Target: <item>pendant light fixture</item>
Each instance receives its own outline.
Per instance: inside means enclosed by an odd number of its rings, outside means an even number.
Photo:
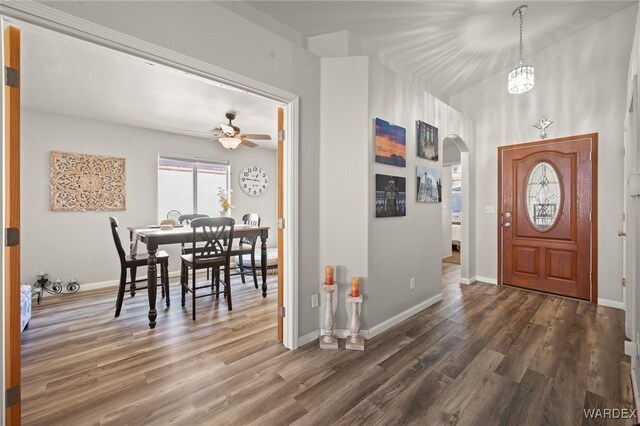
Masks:
[[[518,66],[508,74],[508,92],[512,94],[519,94],[524,93],[530,90],[534,87],[534,67],[530,65],[523,65],[523,16],[526,12],[528,7],[527,5],[523,5],[514,10],[512,16],[519,16],[519,59],[520,61]]]

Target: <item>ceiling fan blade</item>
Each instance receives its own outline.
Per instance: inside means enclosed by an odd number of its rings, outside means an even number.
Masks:
[[[242,136],[245,138],[255,140],[272,140],[271,136],[270,135],[262,134],[243,134]]]
[[[223,132],[228,135],[235,135],[236,133],[234,128],[233,130],[233,127],[223,124],[220,124],[220,127]]]
[[[253,148],[258,146],[257,144],[248,140],[244,138],[242,138],[241,144],[242,144],[248,147]]]

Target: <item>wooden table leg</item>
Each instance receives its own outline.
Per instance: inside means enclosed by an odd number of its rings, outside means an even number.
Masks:
[[[261,233],[260,240],[261,238],[261,262],[262,284],[262,294],[264,298],[266,298],[267,292],[267,283],[266,285],[267,277],[267,237],[265,233]]]
[[[157,260],[156,256],[157,248],[150,245],[148,247],[148,270],[147,274],[148,282],[148,289],[149,311],[148,315],[149,321],[149,326],[151,329],[155,328],[157,315],[156,306],[157,284]]]

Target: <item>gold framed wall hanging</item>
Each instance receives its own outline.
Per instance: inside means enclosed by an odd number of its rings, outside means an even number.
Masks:
[[[51,211],[120,211],[126,209],[126,162],[125,158],[92,155],[51,151]]]

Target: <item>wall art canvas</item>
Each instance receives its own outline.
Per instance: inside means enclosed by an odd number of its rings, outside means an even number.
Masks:
[[[417,180],[416,184],[417,192],[417,202],[422,203],[438,203],[442,201],[442,169],[431,168],[422,166],[416,166],[416,176]]]
[[[417,150],[417,155],[428,160],[438,161],[439,157],[438,152],[439,147],[438,136],[438,130],[437,128],[417,119],[416,124]]]
[[[126,209],[126,167],[125,158],[91,155],[51,151],[51,211],[118,211]]]
[[[385,217],[406,216],[406,179],[403,177],[392,176],[376,174],[376,217]]]
[[[375,162],[401,167],[406,167],[406,129],[402,127],[393,124],[376,117],[375,124]]]

